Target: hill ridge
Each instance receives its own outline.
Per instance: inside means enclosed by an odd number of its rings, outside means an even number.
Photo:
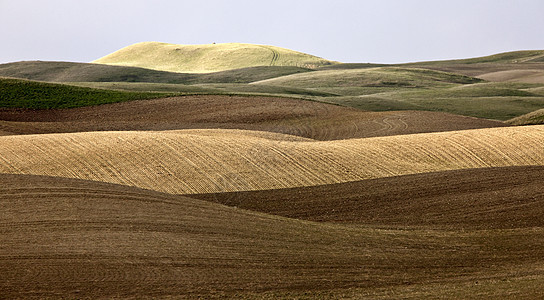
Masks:
[[[329,65],[338,63],[312,55],[276,46],[239,43],[206,44],[192,45],[173,44],[158,42],[141,42],[123,48],[96,60],[92,63],[128,66],[133,66],[165,71],[195,73],[201,73],[227,70],[258,66],[291,66],[307,68],[316,68],[323,65]]]

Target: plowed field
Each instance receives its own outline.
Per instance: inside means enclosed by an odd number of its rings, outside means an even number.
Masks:
[[[506,126],[503,122],[461,116],[437,112],[410,111],[388,112],[365,112],[355,109],[315,102],[281,98],[220,96],[189,96],[183,97],[119,103],[73,109],[57,110],[28,110],[0,109],[0,135],[15,134],[60,133],[67,132],[133,130],[166,130],[215,128],[257,130],[289,134],[320,140],[331,140],[429,132],[447,131]]]
[[[0,289],[3,298],[76,298],[221,297],[296,297],[309,296],[337,298],[387,295],[393,297],[422,289],[430,296],[442,293],[444,288],[475,290],[489,296],[490,291],[514,292],[523,297],[538,297],[541,289],[536,288],[542,281],[544,231],[540,228],[456,232],[412,229],[408,230],[383,229],[296,220],[251,212],[194,199],[121,186],[72,179],[19,175],[0,175],[0,206],[2,214],[0,225]],[[503,283],[524,282],[523,289],[512,289]]]
[[[381,226],[416,226],[434,228],[459,229],[519,228],[544,226],[544,190],[542,180],[544,176],[544,167],[531,167],[512,167],[473,169],[427,173],[336,184],[286,189],[193,195],[193,197],[240,208],[304,220],[350,224],[371,224]]]
[[[171,193],[203,193],[271,189],[318,185],[411,174],[451,170],[492,167],[544,165],[544,126],[535,126],[497,128],[333,141],[315,142],[280,134],[233,130],[190,130],[159,132],[103,132],[14,136],[0,137],[0,173],[45,175],[94,180],[127,185]]]

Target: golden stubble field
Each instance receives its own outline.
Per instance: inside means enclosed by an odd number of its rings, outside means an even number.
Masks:
[[[1,137],[0,173],[44,175],[108,182],[178,194],[222,192],[284,188],[319,185],[411,174],[461,169],[515,166],[544,165],[544,126],[536,125],[524,127],[510,127],[345,140],[327,141],[320,142],[281,134],[235,130],[190,130],[155,132],[96,132],[40,135],[8,136]]]

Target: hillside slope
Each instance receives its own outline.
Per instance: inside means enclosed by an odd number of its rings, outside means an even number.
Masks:
[[[196,45],[181,45],[153,42],[144,42],[129,46],[94,61],[94,63],[127,66],[133,66],[165,71],[178,72],[199,73],[220,71],[259,66],[291,66],[307,68],[314,68],[335,63],[331,61],[307,54],[273,46],[235,43]]]
[[[336,69],[319,71],[302,74],[293,74],[252,83],[254,84],[279,85],[285,86],[310,87],[316,88],[321,87],[401,87],[425,87],[438,86],[452,84],[468,84],[480,82],[483,80],[467,76],[431,70],[411,68],[383,67],[376,68],[337,70]]]
[[[304,220],[350,224],[410,226],[426,227],[435,229],[462,230],[499,228],[506,229],[533,227],[544,227],[544,191],[541,178],[544,178],[544,166],[486,168],[424,173],[335,184],[285,189],[190,195],[190,197],[219,203],[240,208]]]
[[[99,64],[64,62],[40,61],[24,61],[5,64],[0,64],[0,76],[52,82],[141,82],[183,84],[214,83],[246,83],[301,72],[311,71],[309,69],[287,66],[266,66],[245,68],[205,74],[191,74],[160,71],[136,67],[116,66]]]
[[[507,121],[507,123],[514,125],[527,125],[544,124],[544,109],[540,109],[535,111],[512,119]]]
[[[489,167],[544,165],[544,126],[537,125],[524,127],[508,127],[459,131],[319,142],[293,136],[253,131],[227,130],[188,130],[161,132],[98,132],[0,137],[0,173],[46,175],[94,180],[121,184],[171,193],[205,193],[286,188],[337,183],[384,177],[440,171]]]
[[[356,298],[381,292],[384,287],[391,293],[404,287],[433,289],[433,283],[448,287],[461,292],[476,281],[493,286],[507,279],[518,295],[538,297],[542,291],[538,285],[520,285],[515,283],[531,275],[532,283],[542,264],[544,231],[534,228],[509,231],[496,230],[463,232],[381,229],[309,222],[256,213],[198,200],[122,186],[63,178],[0,174],[0,208],[2,212],[0,227],[0,290],[6,298],[143,298],[211,298],[215,297],[290,298],[297,296],[337,299],[354,292]],[[505,286],[493,291],[504,291]]]
[[[544,50],[522,50],[520,51],[512,51],[500,53],[479,57],[470,58],[464,59],[442,60],[424,62],[420,62],[412,63],[410,64],[466,64],[489,63],[521,63],[542,62],[544,55]]]

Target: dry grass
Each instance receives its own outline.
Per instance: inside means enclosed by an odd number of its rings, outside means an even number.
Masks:
[[[315,142],[292,136],[278,134],[232,130],[189,130],[162,132],[100,132],[0,137],[0,173],[47,175],[94,180],[122,184],[171,193],[202,193],[270,189],[338,183],[359,180],[438,171],[490,167],[544,165],[544,126],[511,127],[346,140]]]
[[[514,125],[529,125],[540,124],[544,124],[544,109],[540,109],[533,112],[517,117],[507,121],[507,123]]]
[[[181,45],[153,42],[145,42],[129,46],[94,61],[94,63],[115,65],[140,67],[157,70],[175,72],[199,73],[212,72],[259,66],[292,66],[308,68],[314,68],[324,65],[328,65],[336,63],[328,60],[307,54],[273,46],[233,43],[197,45]]]

